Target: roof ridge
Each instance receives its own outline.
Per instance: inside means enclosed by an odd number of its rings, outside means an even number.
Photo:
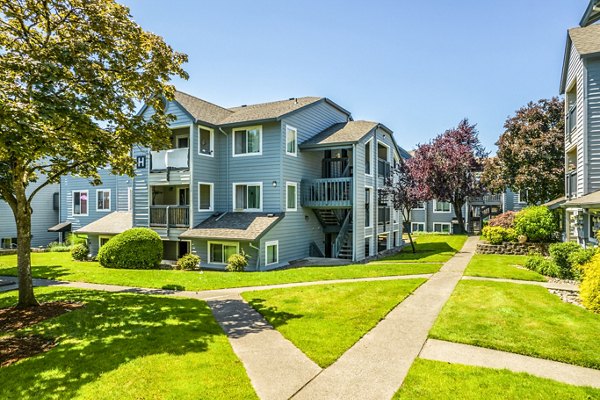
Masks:
[[[257,106],[261,106],[278,103],[295,100],[296,99],[322,99],[325,97],[313,96],[304,96],[300,97],[290,97],[292,98],[278,100],[259,103],[247,104],[228,108],[227,110],[231,111],[233,109],[245,108],[250,107]]]
[[[187,96],[197,100],[199,100],[208,104],[212,105],[221,109],[228,112],[234,112],[229,109],[214,103],[201,98],[182,91],[180,90],[176,90],[176,92]]]

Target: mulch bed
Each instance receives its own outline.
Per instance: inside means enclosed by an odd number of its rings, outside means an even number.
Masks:
[[[14,363],[22,359],[28,358],[35,355],[49,350],[57,345],[55,339],[46,337],[39,335],[31,335],[27,336],[14,336],[0,337],[0,367],[4,367]]]
[[[0,309],[0,332],[11,332],[34,325],[46,319],[58,316],[84,306],[80,303],[59,301],[55,302],[42,303],[38,307],[22,308],[12,307]]]

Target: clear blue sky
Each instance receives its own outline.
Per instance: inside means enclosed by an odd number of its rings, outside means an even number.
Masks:
[[[409,150],[455,125],[464,117],[477,124],[482,141],[488,150],[495,151],[494,143],[502,132],[506,117],[528,101],[557,96],[567,28],[577,26],[589,0],[447,0],[417,1],[269,0],[204,1],[184,0],[117,0],[129,6],[136,21],[146,29],[163,36],[172,47],[189,55],[189,62],[185,67],[191,78],[187,81],[175,81],[179,89],[223,106],[232,106],[305,96],[326,96],[352,112],[354,119],[364,119],[382,122],[394,131],[399,144]]]

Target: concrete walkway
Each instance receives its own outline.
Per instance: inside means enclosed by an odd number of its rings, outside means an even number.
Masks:
[[[472,276],[463,276],[463,280],[491,281],[498,282],[511,283],[518,284],[535,285],[547,288],[548,289],[563,290],[577,292],[579,291],[579,286],[574,284],[555,282],[544,282],[534,281],[520,280],[501,278],[478,277]]]
[[[475,366],[499,369],[507,369],[514,372],[523,372],[540,377],[574,385],[600,388],[600,370],[591,369],[559,362],[542,359],[468,345],[429,339],[423,348],[419,358],[431,360]]]
[[[428,333],[442,308],[450,296],[474,252],[478,238],[470,236],[460,252],[444,265],[441,270],[437,273],[394,309],[374,328],[369,332],[333,364],[318,375],[297,393],[293,399],[391,399],[403,382],[411,365],[421,350],[427,339]]]

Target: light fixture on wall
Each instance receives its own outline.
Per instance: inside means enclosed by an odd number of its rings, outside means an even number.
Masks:
[[[277,181],[274,180],[272,183],[273,188],[274,187],[277,187]]]

